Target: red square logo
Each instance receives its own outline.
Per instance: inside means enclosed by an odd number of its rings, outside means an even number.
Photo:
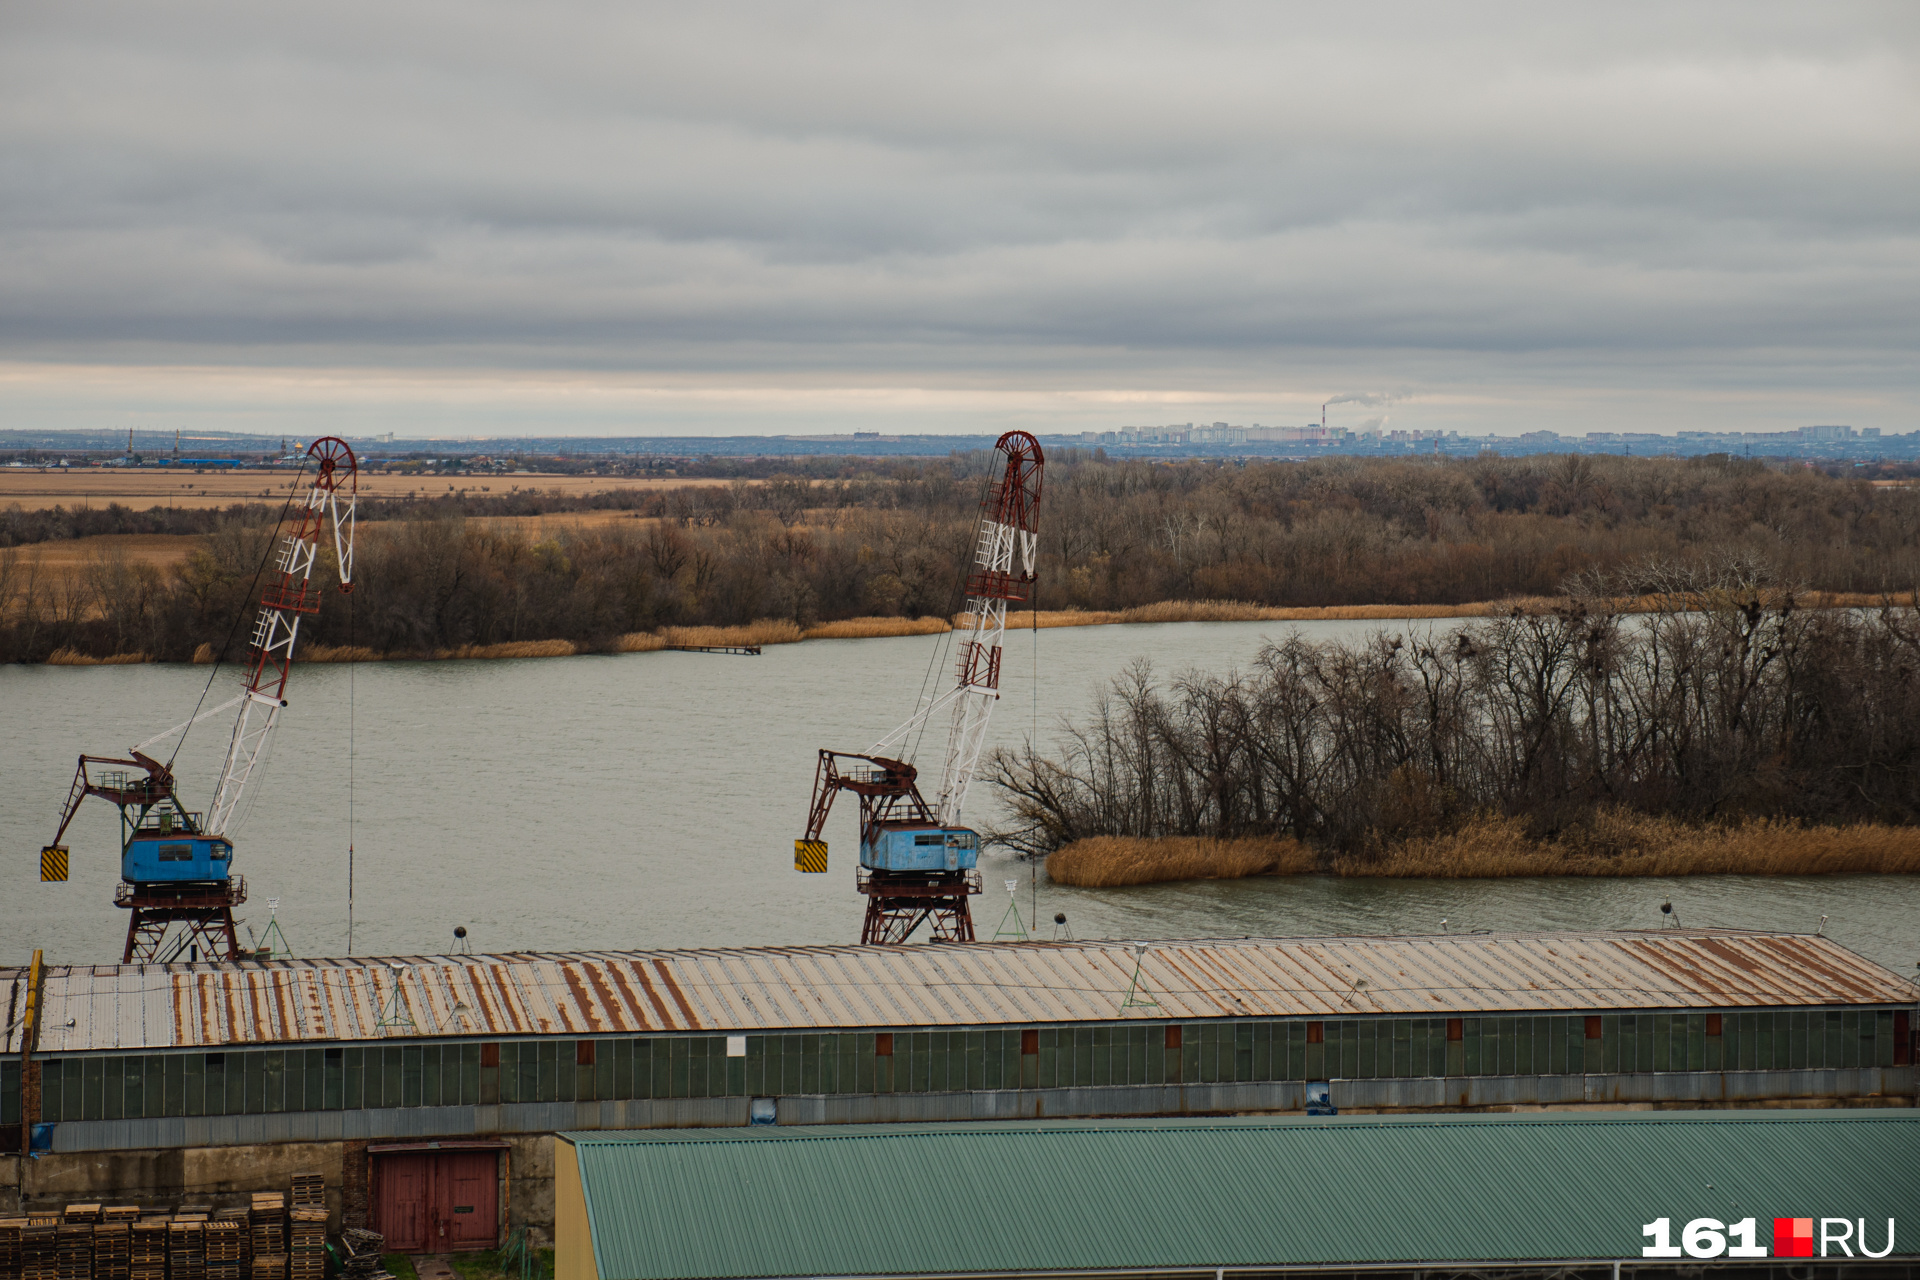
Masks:
[[[1774,1222],[1773,1243],[1773,1255],[1777,1257],[1813,1257],[1813,1220],[1809,1218],[1775,1218]]]

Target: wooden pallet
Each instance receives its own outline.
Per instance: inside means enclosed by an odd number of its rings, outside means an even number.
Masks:
[[[27,1220],[22,1217],[0,1219],[0,1280],[20,1280],[22,1261],[20,1238],[21,1233],[27,1225]]]
[[[167,1280],[205,1280],[204,1237],[204,1224],[197,1215],[191,1215],[190,1220],[182,1221],[177,1218],[167,1223]]]
[[[92,1246],[93,1226],[86,1222],[64,1224],[56,1229],[56,1280],[92,1280],[93,1251]]]
[[[28,1224],[21,1232],[22,1280],[58,1280],[58,1228],[56,1220],[47,1218],[30,1218]]]
[[[145,1217],[134,1222],[130,1229],[130,1269],[129,1280],[165,1280],[166,1268],[167,1225],[165,1218]]]
[[[95,1280],[129,1280],[131,1265],[131,1226],[123,1221],[101,1223],[92,1227],[93,1267]]]

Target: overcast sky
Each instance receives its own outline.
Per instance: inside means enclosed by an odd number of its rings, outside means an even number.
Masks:
[[[1337,395],[1330,421],[1458,430],[1773,430],[1815,422],[1920,429],[1920,7],[1900,4],[1559,5],[841,4],[133,3],[0,1],[0,427],[131,426],[456,435],[1063,430],[1188,421],[1303,423]]]

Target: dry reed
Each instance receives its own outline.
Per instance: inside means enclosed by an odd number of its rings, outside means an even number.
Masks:
[[[1185,622],[1282,622],[1342,620],[1405,620],[1490,617],[1513,613],[1544,614],[1565,606],[1566,600],[1553,597],[1523,597],[1454,604],[1378,604],[1313,607],[1278,607],[1231,600],[1164,601],[1118,611],[1042,610],[1038,616],[1037,628]],[[1705,602],[1685,597],[1645,595],[1611,600],[1607,603],[1626,614],[1698,609]],[[1880,596],[1857,593],[1807,592],[1796,597],[1801,608],[1875,608],[1885,602]],[[1009,631],[1034,628],[1034,611],[1008,611],[1006,624]],[[954,625],[960,629],[972,626],[971,614],[956,615]]]
[[[83,654],[70,648],[60,648],[49,655],[45,661],[46,665],[65,666],[131,665],[148,663],[154,661],[150,655],[142,652],[118,653],[102,657],[95,657]]]
[[[465,645],[452,648],[435,650],[432,655],[435,659],[512,659],[558,657],[572,656],[581,651],[574,643],[564,640],[542,640],[497,643],[490,645]]]
[[[366,646],[332,646],[316,644],[303,647],[296,652],[296,660],[305,663],[328,663],[367,662],[381,660],[384,655]]]
[[[660,628],[659,634],[667,647],[724,647],[761,646],[799,642],[804,636],[798,625],[789,620],[763,619],[747,625],[727,627],[704,626]]]
[[[660,635],[650,632],[633,632],[621,636],[614,642],[613,652],[624,653],[651,652],[661,650],[667,647],[667,641]]]
[[[1517,607],[1528,612],[1541,612],[1554,606],[1554,600],[1529,599],[1450,605],[1358,605],[1315,607],[1272,607],[1237,601],[1167,601],[1116,611],[1039,611],[1038,628],[1185,622],[1213,622],[1428,619],[1487,616],[1506,613]],[[1010,631],[1035,627],[1034,611],[1009,611],[1006,624]],[[965,628],[973,625],[969,613],[955,616],[955,627]]]
[[[953,628],[946,620],[931,615],[918,618],[894,617],[861,617],[821,623],[806,629],[804,639],[835,639],[883,637],[945,633]]]
[[[1308,846],[1291,839],[1251,838],[1224,841],[1197,837],[1096,837],[1073,842],[1047,858],[1048,877],[1058,883],[1086,887],[1110,887],[1172,881],[1328,872],[1345,877],[1462,879],[1561,876],[1920,874],[1920,828],[1875,824],[1807,826],[1792,821],[1756,818],[1729,825],[1697,825],[1670,818],[1609,810],[1597,812],[1590,824],[1548,841],[1527,834],[1522,819],[1480,818],[1449,834],[1397,841],[1375,860],[1348,856],[1322,865]]]
[[[1454,833],[1399,842],[1377,860],[1340,859],[1331,867],[1336,874],[1356,876],[1463,878],[1564,875],[1600,876],[1920,874],[1920,828],[1868,823],[1839,826],[1805,825],[1789,820],[1755,818],[1727,825],[1694,825],[1677,819],[1601,809],[1586,826],[1570,830],[1551,842],[1528,835],[1521,820],[1492,818],[1473,820]]]
[[[1291,838],[1251,838],[1224,840],[1196,837],[1136,838],[1126,837],[1095,837],[1073,842],[1046,858],[1047,877],[1056,883],[1085,887],[1112,887],[1183,880],[1240,878],[1264,874],[1301,874],[1316,870],[1316,859],[1310,848]]]

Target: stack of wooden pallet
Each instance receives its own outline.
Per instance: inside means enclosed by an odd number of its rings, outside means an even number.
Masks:
[[[217,1216],[204,1225],[205,1280],[243,1280],[242,1272],[246,1233],[240,1222],[232,1218]]]
[[[167,1246],[168,1280],[205,1280],[204,1237],[204,1221],[197,1214],[184,1217],[177,1214],[169,1222],[167,1228]]]
[[[31,1216],[21,1232],[22,1280],[58,1280],[58,1218]]]
[[[325,1242],[327,1211],[322,1205],[298,1205],[291,1210],[289,1264],[289,1280],[325,1280]]]
[[[160,1217],[144,1217],[135,1221],[131,1226],[130,1263],[129,1280],[165,1280],[166,1270],[167,1220]]]
[[[291,1176],[290,1204],[294,1206],[317,1206],[324,1205],[324,1176],[317,1173],[302,1173]]]
[[[106,1221],[92,1227],[93,1271],[95,1280],[129,1280],[131,1256],[131,1227],[126,1221]]]
[[[22,1271],[21,1234],[27,1224],[26,1219],[21,1217],[0,1219],[0,1280],[19,1280]]]
[[[56,1228],[56,1280],[92,1280],[92,1243],[93,1225],[88,1221],[64,1223]]]
[[[241,1280],[247,1275],[251,1260],[250,1210],[244,1206],[217,1210],[212,1221],[230,1223],[234,1233],[233,1256],[229,1261],[237,1268],[236,1275]]]
[[[256,1261],[264,1257],[280,1256],[286,1254],[285,1223],[285,1195],[278,1192],[262,1192],[251,1195],[250,1214],[250,1254]]]

